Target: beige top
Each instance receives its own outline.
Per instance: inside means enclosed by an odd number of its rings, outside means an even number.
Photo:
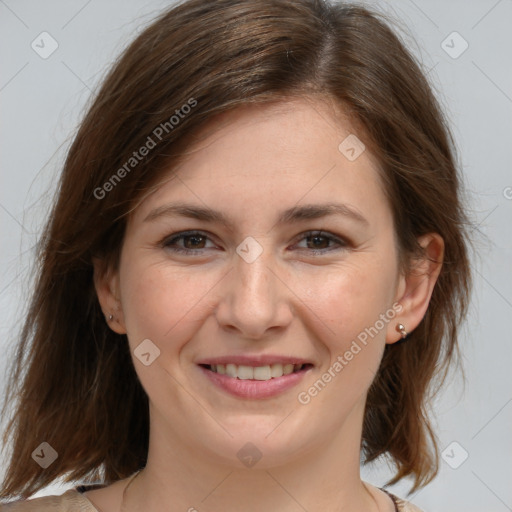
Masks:
[[[88,499],[75,489],[71,489],[59,496],[54,495],[25,500],[18,500],[4,505],[0,505],[0,512],[99,512]],[[413,504],[392,496],[396,504],[398,512],[421,512],[421,510]]]

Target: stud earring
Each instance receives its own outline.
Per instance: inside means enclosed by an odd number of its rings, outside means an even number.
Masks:
[[[401,335],[402,339],[405,339],[408,335],[407,331],[405,329],[404,325],[400,323],[398,323],[396,327],[396,329]]]
[[[113,316],[111,313],[108,318],[108,321],[112,321],[113,320]]]

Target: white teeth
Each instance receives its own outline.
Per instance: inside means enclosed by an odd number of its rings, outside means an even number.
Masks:
[[[253,378],[257,380],[269,380],[271,377],[271,370],[270,366],[265,366],[261,367],[255,367],[254,370],[254,376]]]
[[[292,364],[287,364],[283,366],[283,374],[286,375],[287,375],[292,373],[294,369],[294,365]]]
[[[226,367],[226,375],[228,375],[230,377],[236,378],[238,374],[237,370],[238,370],[236,365],[232,364],[227,364]]]
[[[283,375],[283,365],[281,364],[275,364],[271,366],[271,377],[279,377]]]
[[[253,379],[254,375],[254,371],[253,367],[245,366],[241,365],[239,366],[238,367],[238,373],[237,377],[242,380],[244,380]]]
[[[238,366],[234,364],[230,364],[224,365],[220,364],[216,365],[210,365],[211,371],[231,377],[243,380],[251,380],[249,379],[264,381],[290,374],[295,371],[299,371],[303,366],[302,364],[287,364],[283,365],[278,363],[277,364],[255,367],[242,365]]]

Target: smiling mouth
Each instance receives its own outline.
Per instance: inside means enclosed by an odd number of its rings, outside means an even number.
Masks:
[[[258,366],[252,366],[229,364],[219,364],[215,365],[203,364],[199,365],[214,373],[220,374],[234,379],[245,380],[250,380],[265,381],[296,373],[304,372],[313,366],[312,364],[277,364]]]

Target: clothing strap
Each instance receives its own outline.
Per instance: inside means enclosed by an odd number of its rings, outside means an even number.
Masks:
[[[89,491],[99,489],[105,487],[105,484],[83,484],[76,487],[75,486],[75,490],[79,492],[81,494],[87,491]]]
[[[400,509],[398,508],[399,502],[398,503],[398,498],[391,493],[386,490],[387,489],[381,488],[380,489],[380,490],[387,494],[390,497],[394,504],[395,508],[395,512],[400,512]]]

